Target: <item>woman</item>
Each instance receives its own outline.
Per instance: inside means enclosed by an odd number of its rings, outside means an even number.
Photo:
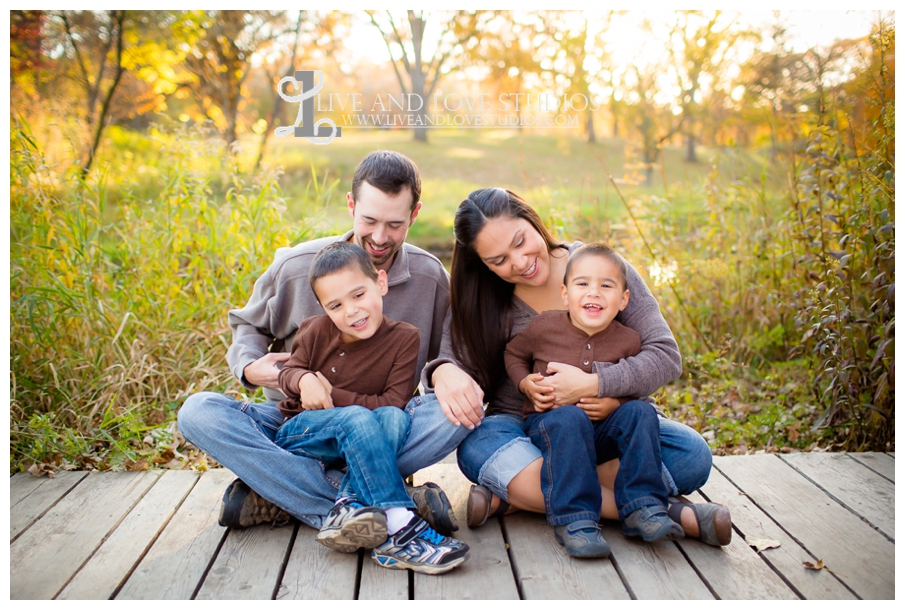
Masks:
[[[504,347],[538,312],[562,308],[561,287],[569,251],[576,246],[555,242],[536,213],[518,194],[496,188],[476,190],[460,205],[455,218],[455,236],[451,280],[451,323],[445,330],[439,358],[426,366],[421,377],[425,388],[434,390],[448,418],[475,428],[458,449],[459,468],[476,486],[470,491],[468,523],[472,528],[483,524],[489,516],[501,514],[510,508],[546,512],[540,484],[542,455],[525,434],[521,411],[523,396],[507,376],[503,364]],[[638,355],[615,364],[594,363],[595,376],[569,366],[551,364],[547,372],[555,373],[529,386],[529,396],[536,404],[577,405],[594,421],[603,419],[619,406],[618,397],[645,397],[681,374],[681,360],[675,340],[656,301],[636,271],[627,264],[628,287],[633,298],[616,319],[639,333],[643,347]],[[693,492],[707,482],[712,462],[709,446],[691,427],[660,417],[662,475],[671,496]],[[726,545],[732,537],[728,510],[718,504],[671,504],[668,515],[683,526],[685,534],[713,545]],[[603,498],[600,516],[610,519],[618,518],[612,489],[618,469],[618,459],[597,465]],[[488,405],[485,417],[481,405]]]

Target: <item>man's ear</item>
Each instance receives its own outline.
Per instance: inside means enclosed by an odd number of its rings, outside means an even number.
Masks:
[[[347,192],[347,203],[348,209],[350,216],[354,217],[354,209],[355,203],[351,192]]]
[[[380,291],[381,296],[385,296],[388,292],[388,283],[386,271],[382,270],[378,270],[377,284]]]
[[[416,205],[414,209],[411,214],[410,221],[410,226],[414,223],[422,206],[422,202],[419,201]]]

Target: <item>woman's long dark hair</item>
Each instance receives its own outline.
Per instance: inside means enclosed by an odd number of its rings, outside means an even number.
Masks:
[[[454,220],[455,241],[451,269],[451,334],[453,350],[457,358],[471,368],[488,399],[505,375],[503,353],[512,329],[511,304],[515,285],[500,278],[488,268],[474,249],[474,242],[488,221],[504,215],[511,218],[521,218],[529,222],[544,240],[549,251],[562,245],[553,238],[544,226],[537,212],[515,193],[501,188],[475,190],[459,206]]]

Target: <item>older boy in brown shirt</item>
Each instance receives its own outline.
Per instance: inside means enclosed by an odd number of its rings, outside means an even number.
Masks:
[[[542,453],[544,460],[541,478],[548,522],[555,527],[556,538],[575,557],[606,557],[611,552],[598,526],[601,491],[596,466],[612,459],[620,459],[614,491],[623,533],[650,541],[685,537],[682,528],[667,516],[667,489],[662,479],[658,419],[653,406],[642,401],[629,399],[603,420],[594,422],[576,405],[553,407],[535,405],[528,397],[524,406],[528,435]],[[547,311],[540,314],[506,346],[504,358],[508,374],[521,391],[529,396],[531,384],[546,374],[549,362],[570,364],[590,373],[593,362],[615,362],[638,354],[641,347],[639,334],[615,321],[615,317],[628,303],[624,261],[605,244],[587,244],[573,252],[566,267],[562,296],[568,311]],[[552,447],[548,432],[552,426],[561,426],[574,431],[575,443],[567,447]]]
[[[411,325],[384,318],[382,297],[387,293],[386,272],[378,271],[362,247],[346,242],[335,242],[320,250],[312,262],[308,278],[312,289],[327,314],[303,321],[293,342],[291,356],[279,374],[279,386],[287,397],[277,405],[287,418],[275,436],[275,444],[288,451],[327,463],[345,460],[347,467],[336,501],[316,539],[327,547],[343,552],[355,552],[359,547],[373,548],[372,558],[383,567],[437,574],[450,570],[466,560],[469,547],[462,542],[439,534],[413,511],[416,506],[407,493],[395,459],[409,432],[410,420],[402,408],[412,396],[420,339],[419,331]]]

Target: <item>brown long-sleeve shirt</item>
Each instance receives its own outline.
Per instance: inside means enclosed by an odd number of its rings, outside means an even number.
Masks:
[[[288,397],[277,404],[285,417],[291,417],[303,411],[300,400],[299,383],[303,375],[320,371],[333,387],[331,397],[335,407],[359,405],[372,410],[384,406],[405,407],[413,395],[415,387],[415,371],[419,354],[420,332],[410,324],[393,321],[385,317],[381,325],[371,338],[348,343],[342,343],[340,332],[326,314],[306,319],[299,327],[292,344],[291,356],[279,374],[280,389]]]
[[[614,320],[605,329],[591,336],[571,323],[568,311],[550,310],[537,315],[524,330],[508,343],[504,355],[507,373],[516,386],[528,375],[534,373],[547,374],[548,362],[558,362],[575,366],[587,373],[593,373],[593,362],[617,363],[624,358],[635,356],[641,351],[640,334]],[[533,404],[527,397],[523,403],[523,416],[536,412]]]

